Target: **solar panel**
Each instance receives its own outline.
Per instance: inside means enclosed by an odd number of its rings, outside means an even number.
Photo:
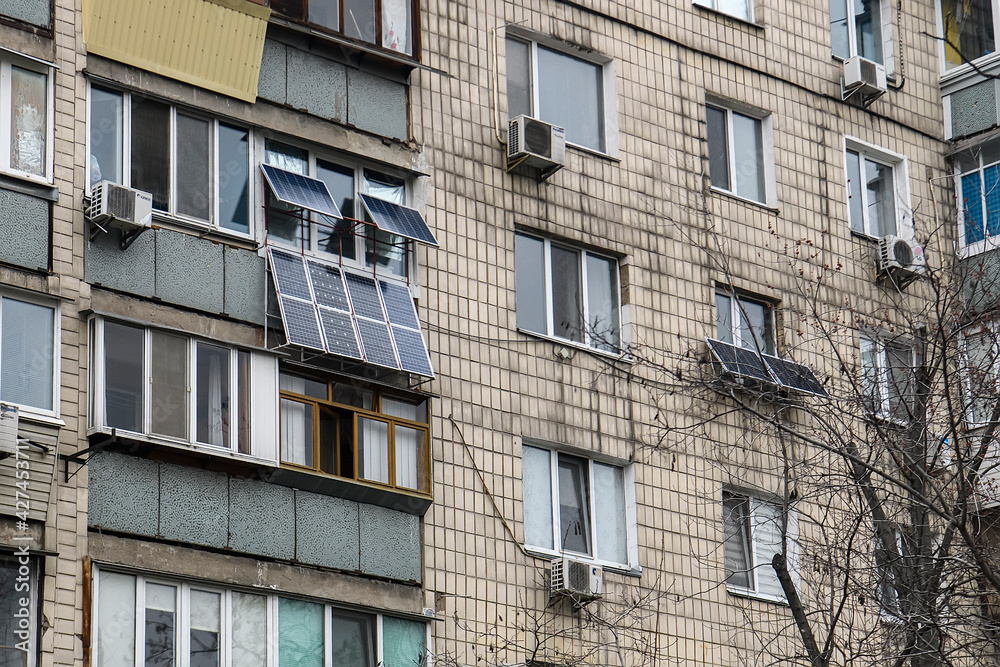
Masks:
[[[384,321],[386,319],[376,285],[375,280],[371,278],[350,273],[345,274],[354,311],[356,315]]]
[[[315,307],[311,302],[306,302],[282,296],[279,301],[288,342],[326,352],[323,335],[320,330]]]
[[[708,344],[726,372],[738,377],[749,378],[759,381],[769,383],[774,382],[761,358],[755,350],[739,347],[713,339],[708,339]]]
[[[362,359],[362,355],[350,313],[336,311],[328,308],[320,307],[319,313],[327,345],[327,349],[330,353],[357,359]]]
[[[276,287],[277,292],[281,295],[294,297],[311,301],[312,299],[303,259],[301,255],[279,252],[272,249],[270,251],[272,274]]]
[[[350,313],[350,309],[341,271],[335,267],[311,261],[307,262],[313,289],[318,305]]]
[[[793,390],[825,397],[829,394],[808,367],[802,364],[769,355],[763,355],[763,359],[779,382],[780,386]]]
[[[399,368],[388,326],[384,320],[380,321],[358,318],[357,323],[364,349],[365,359],[370,363],[395,369]]]
[[[377,227],[384,231],[389,232],[433,246],[439,245],[420,213],[415,209],[372,197],[363,193],[360,197],[366,209]]]
[[[323,181],[265,164],[261,168],[271,190],[278,201],[297,207],[304,208],[328,216],[339,219],[343,217],[337,205]]]
[[[401,284],[384,281],[379,281],[379,283],[389,320],[394,325],[398,325],[412,329],[419,329],[420,327],[412,297],[409,290]]]
[[[432,377],[433,373],[426,346],[420,331],[407,329],[396,326],[392,326],[393,333],[402,369],[424,376]]]

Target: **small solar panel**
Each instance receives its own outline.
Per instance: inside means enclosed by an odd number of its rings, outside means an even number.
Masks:
[[[358,318],[357,323],[364,349],[365,359],[370,363],[395,369],[399,368],[388,326],[385,322]]]
[[[811,369],[804,365],[792,361],[769,355],[763,355],[763,359],[779,382],[781,386],[792,390],[825,397],[829,394],[816,378]]]
[[[280,297],[282,317],[285,327],[286,337],[290,343],[326,352],[323,335],[320,330],[315,307],[311,302],[305,302],[287,297]]]
[[[439,245],[420,213],[415,209],[372,197],[363,193],[360,197],[366,209],[378,228],[384,231],[392,233],[433,246]]]
[[[381,280],[379,283],[389,320],[393,325],[398,325],[412,329],[419,329],[420,327],[412,297],[409,290],[404,285]]]
[[[420,331],[393,326],[392,329],[402,369],[424,376],[430,377],[434,374],[430,363],[426,345]]]
[[[313,289],[318,305],[350,313],[350,308],[341,271],[335,267],[311,261],[307,262]]]
[[[748,378],[767,383],[773,383],[774,381],[760,356],[755,350],[739,347],[713,339],[708,339],[708,344],[726,372],[739,377]]]
[[[289,296],[306,300],[312,300],[303,259],[301,255],[275,251],[271,248],[270,252],[272,273],[278,294],[285,296]]]
[[[325,183],[321,180],[284,170],[271,165],[264,164],[261,168],[273,194],[279,201],[292,206],[304,208],[324,215],[339,219],[343,217],[337,205]]]
[[[330,353],[357,359],[363,359],[350,313],[341,312],[327,308],[321,307],[319,313],[327,345],[327,349]]]
[[[384,321],[386,318],[382,306],[375,280],[371,278],[350,273],[345,273],[352,304],[356,315]]]

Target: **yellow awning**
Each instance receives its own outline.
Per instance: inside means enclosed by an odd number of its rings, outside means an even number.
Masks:
[[[248,0],[83,0],[84,39],[89,52],[249,102],[255,101],[269,9]]]

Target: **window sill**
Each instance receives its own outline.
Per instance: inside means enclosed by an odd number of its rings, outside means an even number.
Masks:
[[[716,194],[722,195],[742,203],[751,205],[776,215],[780,213],[780,208],[781,207],[743,197],[733,192],[721,189],[711,185],[711,191]]]
[[[621,158],[615,153],[605,152],[585,146],[567,142],[566,147],[576,152],[596,158],[602,158],[615,163],[621,163]]]
[[[54,412],[40,411],[29,407],[18,406],[18,417],[19,421],[25,421],[46,426],[65,427],[65,421],[60,418],[58,414]]]
[[[198,237],[250,250],[257,250],[261,244],[250,235],[245,235],[235,232],[229,232],[195,220],[166,214],[162,212],[154,210],[152,229],[164,229]]]
[[[947,86],[961,82],[964,79],[971,79],[977,77],[982,77],[985,69],[987,74],[990,69],[1000,63],[1000,51],[981,56],[981,57],[942,72],[940,78],[940,84],[943,94],[947,94],[950,92],[943,89]],[[942,59],[942,66],[944,62]]]
[[[735,586],[731,586],[727,584],[726,587],[727,592],[735,597],[750,599],[784,606],[788,606],[787,600],[783,597],[778,597],[762,594],[756,591]]]
[[[627,363],[632,363],[632,357],[626,352],[615,353],[574,341],[544,334],[517,327],[517,330],[525,335],[545,341],[561,347],[566,347],[622,362]],[[568,359],[570,355],[563,355],[556,351],[554,355],[564,359]]]
[[[978,255],[987,253],[1000,248],[1000,237],[993,236],[971,244],[960,247],[957,252],[958,259],[966,259]]]
[[[753,20],[743,18],[705,5],[696,1],[691,4],[699,8],[708,14],[726,18],[742,25],[762,31],[764,31],[765,26]]]
[[[230,450],[203,444],[180,440],[137,433],[119,429],[115,431],[119,440],[125,440],[137,443],[143,443],[158,447],[164,447],[173,450],[211,456],[216,458],[232,460],[243,464],[272,466],[277,464],[274,460],[238,453]],[[106,427],[88,428],[88,436],[96,434],[112,435],[112,429]]]
[[[267,470],[263,476],[266,481],[277,484],[315,493],[383,507],[418,516],[425,514],[433,502],[432,497],[418,492],[408,492],[403,490],[366,484],[355,480],[287,467],[281,467]]]
[[[16,172],[0,171],[0,187],[23,194],[40,198],[52,202],[58,201],[59,197],[58,188],[48,181],[34,177],[28,177]]]
[[[607,562],[595,559],[585,554],[581,554],[570,552],[560,552],[538,547],[525,545],[524,550],[528,555],[545,560],[550,562],[556,559],[565,557],[587,562],[599,566],[605,571],[612,572],[623,575],[637,577],[641,576],[642,570],[641,566]]]

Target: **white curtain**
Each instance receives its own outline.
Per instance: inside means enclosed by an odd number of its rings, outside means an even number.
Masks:
[[[624,473],[623,469],[616,466],[594,463],[593,468],[594,479],[596,540],[595,551],[597,559],[624,564],[628,561],[627,547]]]
[[[223,437],[223,411],[222,372],[220,359],[214,355],[210,358],[209,375],[208,443],[220,447],[225,445]]]
[[[390,483],[389,474],[388,443],[388,423],[360,417],[358,421],[360,426],[359,451],[363,478],[369,480],[386,484]]]
[[[281,428],[281,459],[286,462],[295,464],[311,466],[312,462],[311,458],[312,448],[311,436],[312,432],[311,423],[312,406],[287,399],[282,398],[280,414]],[[309,437],[307,450],[307,433]]]
[[[383,46],[388,49],[410,54],[411,50],[408,37],[409,29],[409,18],[407,8],[408,0],[383,0],[382,4],[383,10]]]
[[[102,571],[99,578],[97,633],[97,667],[135,667],[135,619],[136,581],[134,576]]]
[[[783,599],[784,593],[771,563],[774,554],[782,551],[783,518],[781,509],[778,505],[754,499],[752,503],[753,544],[755,553],[754,563],[757,586],[756,591],[761,594]]]
[[[234,591],[232,597],[232,664],[241,667],[266,667],[267,649],[267,600],[264,596],[241,593]]]
[[[395,449],[396,486],[404,488],[420,490],[418,475],[422,433],[412,428],[396,425],[394,443]]]

